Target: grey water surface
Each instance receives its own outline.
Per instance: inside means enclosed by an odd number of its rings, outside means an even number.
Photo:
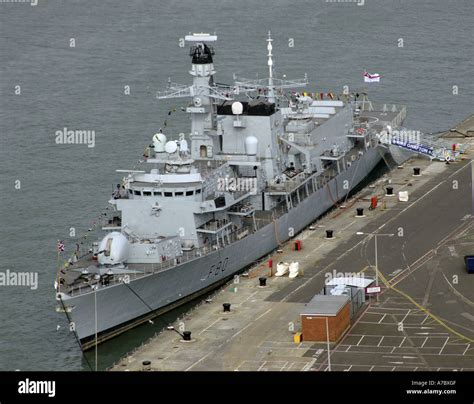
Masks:
[[[57,313],[53,284],[56,272],[56,240],[63,239],[69,252],[74,248],[76,238],[70,238],[70,229],[75,228],[76,236],[84,234],[106,205],[112,189],[121,177],[114,170],[132,168],[167,117],[167,132],[187,131],[189,120],[179,108],[186,100],[157,101],[155,92],[166,87],[168,76],[177,83],[190,84],[188,47],[179,47],[179,39],[190,32],[217,32],[215,61],[218,82],[231,83],[233,73],[249,78],[266,77],[266,41],[268,30],[272,31],[276,74],[292,78],[309,77],[308,91],[341,93],[344,84],[357,91],[369,91],[372,100],[406,104],[408,112],[406,126],[431,133],[448,129],[473,112],[473,0],[365,0],[363,4],[316,0],[218,0],[179,0],[173,1],[131,0],[38,0],[38,4],[0,2],[0,271],[33,272],[38,274],[39,287],[0,286],[0,370],[80,370],[88,367],[62,313]],[[158,331],[179,311],[152,324],[147,324],[101,346],[99,350],[99,367],[105,368]],[[94,130],[95,147],[84,144],[56,145],[56,131],[71,130]],[[362,75],[365,70],[383,75],[380,83],[364,85]],[[169,117],[166,113],[176,105],[179,109]],[[124,86],[130,86],[130,95],[124,94]],[[458,86],[458,95],[453,94],[453,86]],[[93,355],[86,356],[93,363]]]

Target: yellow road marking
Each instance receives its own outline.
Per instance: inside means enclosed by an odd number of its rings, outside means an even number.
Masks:
[[[455,330],[449,326],[435,315],[418,303],[410,296],[404,292],[396,288],[388,282],[384,275],[379,271],[379,275],[385,285],[386,285],[387,289],[391,289],[395,291],[404,297],[439,324],[447,330],[464,340],[474,344],[474,339],[468,337]]]

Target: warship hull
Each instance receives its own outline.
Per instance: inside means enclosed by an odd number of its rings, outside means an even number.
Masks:
[[[379,148],[369,148],[356,162],[306,198],[288,212],[244,238],[214,252],[181,264],[131,281],[128,285],[119,284],[76,296],[63,296],[63,302],[68,308],[70,321],[74,322],[77,335],[84,349],[89,349],[95,345],[96,338],[95,313],[97,313],[97,342],[100,343],[165,312],[173,309],[213,289],[274,250],[283,242],[288,240],[288,228],[293,228],[295,234],[301,231],[317,218],[334,206],[334,198],[342,199],[370,173],[383,157]],[[350,189],[343,189],[344,180],[349,181]]]

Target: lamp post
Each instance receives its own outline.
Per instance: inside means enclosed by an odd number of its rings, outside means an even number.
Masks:
[[[377,288],[379,286],[378,277],[378,249],[377,238],[380,236],[384,236],[391,237],[395,235],[393,233],[387,234],[376,233],[372,233],[356,232],[357,235],[360,235],[373,236],[375,240],[375,266],[376,284]],[[378,292],[376,295],[376,301],[378,302],[379,301]]]
[[[97,293],[98,285],[93,285],[94,291],[94,302],[95,322],[95,370],[97,373],[98,369],[98,346],[97,342],[98,332],[97,311]]]
[[[325,319],[326,325],[327,343],[328,367],[328,371],[331,371],[330,351],[329,333],[328,318],[327,316]]]

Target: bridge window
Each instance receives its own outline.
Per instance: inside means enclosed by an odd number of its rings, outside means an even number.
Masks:
[[[172,197],[173,195],[173,193],[171,192],[164,192],[164,196],[167,197]]]
[[[201,189],[197,189],[196,192],[196,194],[200,194],[201,193]]]
[[[158,191],[154,191],[154,196],[162,196],[162,193]]]
[[[143,191],[143,196],[151,196],[152,195],[151,191]]]
[[[194,191],[186,191],[186,196],[192,196],[194,193]]]
[[[175,196],[182,196],[185,194],[182,192],[175,192]]]
[[[134,193],[134,195],[141,195],[141,191],[135,190]]]

